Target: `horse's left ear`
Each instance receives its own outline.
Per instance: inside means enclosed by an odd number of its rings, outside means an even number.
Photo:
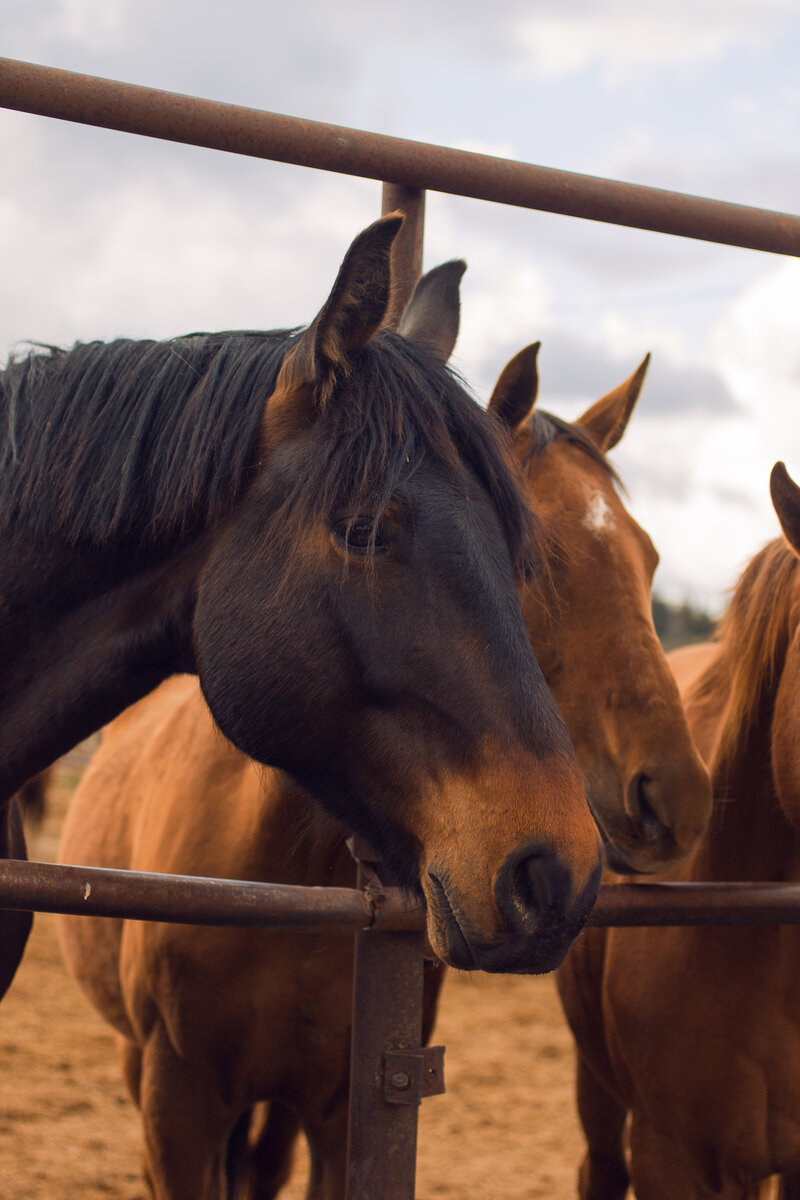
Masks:
[[[588,431],[601,450],[605,453],[614,447],[620,440],[623,435],[635,404],[638,398],[650,360],[649,352],[636,371],[627,379],[591,406],[576,422]]]
[[[508,426],[513,434],[530,417],[536,402],[538,391],[538,373],[537,358],[541,343],[537,342],[526,347],[515,355],[504,368],[493,390],[489,403],[488,408]]]
[[[312,336],[316,369],[322,373],[327,368],[345,365],[352,354],[366,345],[381,325],[389,303],[391,284],[390,249],[405,219],[400,212],[379,219],[355,238],[344,259],[329,297],[308,331]]]
[[[786,539],[798,555],[800,555],[800,488],[789,475],[783,462],[778,462],[773,466],[770,478],[770,490],[772,501]]]
[[[460,282],[467,265],[463,260],[453,260],[434,268],[420,278],[406,307],[398,327],[398,332],[407,339],[429,349],[442,363],[446,363],[452,354],[458,336],[460,319]]]
[[[277,391],[291,391],[301,387],[310,388],[315,406],[321,409],[330,397],[338,375],[348,372],[350,356],[366,345],[381,326],[389,303],[391,287],[391,246],[404,220],[402,213],[395,213],[379,219],[356,237],[346,254],[329,297],[317,316],[286,356],[276,386]]]

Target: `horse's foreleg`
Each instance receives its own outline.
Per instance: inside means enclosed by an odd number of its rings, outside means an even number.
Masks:
[[[155,1200],[224,1200],[226,1193],[226,1159],[229,1140],[238,1116],[221,1099],[211,1071],[181,1059],[175,1052],[162,1025],[157,1023],[142,1050],[139,1098],[144,1130],[144,1154],[146,1174]]]
[[[266,1108],[266,1116],[260,1128],[256,1131],[250,1150],[250,1187],[247,1195],[249,1200],[274,1200],[290,1176],[295,1142],[301,1127],[300,1119],[295,1109],[279,1102],[271,1102]]]
[[[800,1174],[782,1175],[776,1191],[775,1196],[775,1200],[800,1200]]]
[[[121,1035],[117,1036],[117,1050],[123,1074],[130,1096],[136,1106],[140,1107],[140,1095],[142,1064],[142,1053],[139,1047],[129,1039]]]
[[[579,1171],[579,1193],[581,1200],[624,1200],[629,1182],[623,1144],[626,1111],[599,1081],[579,1053],[577,1066],[576,1091],[578,1110],[587,1140],[587,1151]]]
[[[347,1139],[348,1105],[345,1093],[335,1106],[322,1117],[304,1115],[303,1120],[310,1151],[311,1171],[306,1200],[345,1200],[347,1168]]]
[[[674,1200],[679,1197],[683,1200],[753,1200],[759,1192],[752,1193],[725,1174],[721,1179],[715,1170],[709,1171],[709,1157],[706,1153],[699,1154],[678,1137],[670,1138],[661,1126],[641,1119],[634,1112],[630,1129],[631,1174],[633,1190],[636,1200]]]
[[[6,993],[18,968],[32,925],[32,913],[9,910],[0,910],[0,998]],[[21,810],[17,798],[0,805],[0,858],[11,859],[27,859]]]

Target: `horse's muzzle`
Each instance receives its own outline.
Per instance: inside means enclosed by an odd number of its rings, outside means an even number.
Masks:
[[[428,931],[431,944],[444,961],[463,970],[479,969],[494,973],[545,973],[557,967],[586,921],[596,898],[601,876],[601,858],[578,896],[574,900],[571,873],[561,859],[548,847],[536,844],[516,851],[504,861],[496,874],[494,884],[495,929],[489,938],[479,933],[446,872],[433,863],[428,873],[425,888],[428,901]]]

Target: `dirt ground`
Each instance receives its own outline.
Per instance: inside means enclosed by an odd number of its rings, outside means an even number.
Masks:
[[[571,1200],[582,1145],[572,1095],[573,1052],[551,979],[453,975],[446,982],[434,1041],[446,1044],[446,1095],[425,1100],[421,1108],[417,1194],[419,1200]],[[61,965],[53,916],[39,914],[22,968],[0,1010],[0,1197],[4,1200],[146,1200],[139,1174],[139,1119],[123,1088],[111,1033],[76,988]],[[31,858],[54,859],[60,818],[74,780],[63,770],[49,818],[42,832],[31,839]],[[306,1165],[304,1155],[299,1156],[293,1177],[283,1194],[287,1200],[303,1200]]]

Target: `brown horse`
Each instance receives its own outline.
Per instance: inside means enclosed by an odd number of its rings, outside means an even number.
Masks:
[[[174,672],[195,672],[218,726],[244,753],[290,772],[331,813],[368,838],[427,905],[428,936],[442,958],[464,967],[525,971],[555,966],[586,918],[599,885],[598,844],[568,733],[537,665],[519,609],[513,572],[537,559],[535,523],[501,432],[443,365],[451,348],[462,264],[452,264],[427,284],[452,298],[433,304],[425,289],[400,334],[380,329],[391,291],[390,250],[402,218],[393,215],[369,227],[351,246],[326,304],[306,331],[197,335],[162,343],[122,341],[33,354],[0,375],[0,648],[3,657],[0,734],[0,855],[24,852],[19,824],[6,800],[24,781]],[[24,914],[0,917],[0,991],[12,976],[28,929]]]
[[[221,1197],[232,1145],[242,1146],[252,1104],[265,1098],[272,1102],[247,1162],[251,1200],[272,1200],[287,1175],[295,1133],[302,1124],[311,1148],[313,1200],[340,1200],[344,1192],[353,941],[322,936],[231,931],[64,917],[61,940],[68,965],[100,1012],[119,1032],[128,1083],[144,1118],[146,1170],[157,1198]],[[699,832],[710,809],[709,779],[689,739],[676,688],[652,628],[648,585],[655,558],[650,542],[625,511],[603,449],[622,434],[641,386],[645,366],[571,425],[533,409],[537,387],[535,346],[509,363],[492,397],[492,408],[515,428],[517,448],[543,515],[552,570],[549,614],[531,587],[525,593],[526,616],[547,645],[547,656],[590,779],[604,766],[606,789],[595,796],[621,841],[612,851],[646,863],[689,850],[690,829]],[[194,680],[171,680],[112,724],[75,797],[63,834],[62,858],[84,863],[317,885],[354,886],[355,868],[339,828],[284,775],[261,772],[217,735]],[[656,839],[636,811],[628,815],[629,779],[646,768],[660,785],[660,829],[680,831]],[[623,702],[631,671],[652,689],[639,713]],[[441,972],[428,967],[425,1037],[430,1031]],[[634,685],[629,705],[635,709],[641,698]],[[583,681],[594,663],[591,689]],[[604,625],[595,614],[604,600]]]
[[[535,344],[512,359],[500,377],[489,406],[512,428],[515,449],[549,537],[547,557],[551,591],[546,605],[532,589],[523,594],[523,613],[538,659],[570,731],[582,770],[589,805],[602,834],[609,865],[619,872],[655,872],[685,857],[708,822],[711,803],[709,777],[690,739],[675,683],[659,643],[652,620],[650,588],[658,557],[650,539],[626,510],[615,487],[616,477],[605,456],[623,436],[644,379],[649,356],[629,379],[600,399],[572,425],[542,411],[530,416],[538,386]]]
[[[578,1104],[589,1147],[579,1175],[582,1200],[623,1200],[630,1177],[638,1200],[742,1200],[765,1195],[770,1175],[800,1173],[800,931],[796,928],[695,928],[593,929],[578,940],[558,976],[561,997],[578,1044]],[[772,498],[787,540],[772,541],[747,565],[713,644],[677,651],[672,658],[697,744],[711,766],[716,801],[709,829],[687,861],[666,877],[680,881],[800,881],[800,791],[798,787],[800,628],[800,493],[779,463],[771,478]],[[630,1113],[630,1169],[622,1149],[626,1113]]]

